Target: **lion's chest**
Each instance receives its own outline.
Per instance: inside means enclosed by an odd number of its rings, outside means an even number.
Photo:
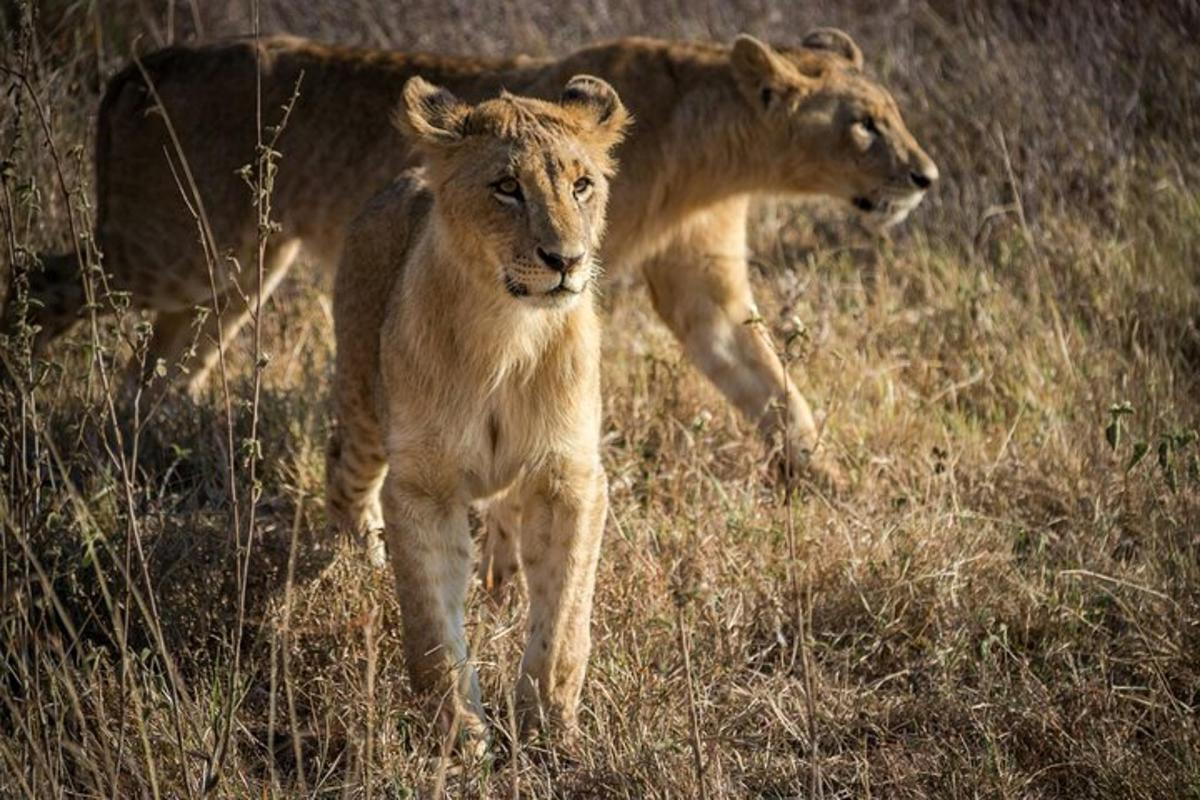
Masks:
[[[552,418],[539,412],[538,405],[532,398],[500,396],[480,408],[464,431],[467,435],[461,442],[461,477],[464,488],[471,500],[489,497],[505,490],[522,477],[537,468],[551,449],[556,438]]]

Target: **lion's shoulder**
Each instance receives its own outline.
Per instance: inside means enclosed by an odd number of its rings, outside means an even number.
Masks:
[[[422,168],[413,168],[402,173],[372,198],[349,224],[341,263],[336,275],[334,297],[335,308],[354,309],[376,319],[380,318],[384,303],[404,269],[408,256],[422,228],[427,222],[433,199]]]
[[[403,229],[417,222],[414,214],[422,218],[432,200],[432,195],[424,167],[418,166],[403,171],[369,200],[351,223],[351,231],[370,230],[381,226],[389,226],[399,223]]]
[[[433,203],[433,197],[423,168],[415,167],[399,174],[389,184],[370,199],[349,225],[347,231],[347,251],[359,256],[368,255],[371,262],[385,261],[399,264],[411,246],[413,240],[426,221]]]

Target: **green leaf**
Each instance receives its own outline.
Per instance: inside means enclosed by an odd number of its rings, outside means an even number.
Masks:
[[[1122,425],[1119,416],[1114,416],[1105,430],[1105,437],[1112,450],[1115,451],[1119,445],[1122,435]]]
[[[1114,404],[1110,406],[1109,412],[1112,417],[1117,418],[1121,416],[1130,415],[1134,413],[1131,403],[1127,401],[1118,404]]]
[[[1136,441],[1133,446],[1133,451],[1126,467],[1127,472],[1131,470],[1141,462],[1149,451],[1149,444],[1144,441]]]
[[[1176,493],[1178,489],[1178,483],[1175,469],[1172,467],[1165,468],[1165,479],[1168,487],[1172,493]]]
[[[1163,435],[1157,449],[1157,461],[1163,473],[1166,484],[1173,494],[1177,491],[1178,485],[1176,471],[1172,462],[1173,447],[1174,439],[1169,435]]]

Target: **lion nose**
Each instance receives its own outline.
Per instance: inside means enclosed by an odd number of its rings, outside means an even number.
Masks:
[[[930,164],[922,168],[910,172],[910,177],[913,183],[918,189],[925,190],[929,188],[938,178],[938,171],[936,166]]]
[[[540,260],[548,267],[560,273],[568,273],[584,260],[586,252],[581,252],[577,254],[566,254],[558,252],[548,251],[538,245],[536,252]]]

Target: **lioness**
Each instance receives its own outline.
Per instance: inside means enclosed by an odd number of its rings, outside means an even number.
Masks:
[[[100,109],[96,144],[98,241],[114,288],[130,292],[135,305],[158,310],[151,358],[174,363],[193,340],[194,306],[210,304],[210,281],[197,236],[196,213],[207,220],[218,249],[251,264],[258,231],[250,193],[237,172],[255,155],[256,63],[262,67],[262,105],[267,125],[300,81],[299,98],[278,144],[283,155],[271,202],[282,229],[270,242],[263,293],[275,287],[301,247],[330,267],[339,260],[344,226],[370,196],[411,163],[412,152],[389,128],[385,109],[393,107],[404,79],[418,72],[470,101],[503,89],[551,99],[571,74],[594,74],[616,86],[638,122],[617,155],[625,167],[613,182],[613,212],[602,260],[611,271],[641,269],[656,309],[690,357],[734,404],[786,453],[785,474],[795,476],[806,467],[827,475],[812,414],[759,327],[744,324],[756,315],[747,272],[746,217],[752,193],[820,193],[844,199],[850,209],[881,225],[899,222],[938,177],[938,169],[910,135],[891,96],[862,72],[862,52],[845,33],[821,28],[805,36],[800,47],[776,49],[743,34],[729,46],[630,38],[586,48],[557,60],[490,60],[337,48],[288,37],[166,48],[142,61],[191,168],[201,202],[188,205],[179,188],[182,172],[169,132],[138,67],[131,66],[111,80]],[[72,257],[49,258],[33,289],[44,304],[33,320],[52,336],[77,318],[84,298]],[[200,338],[201,361],[211,365],[217,341],[226,341],[246,319],[243,297],[258,292],[256,269],[227,270],[215,278],[228,306]],[[204,377],[204,365],[191,371],[193,383]]]
[[[471,106],[416,76],[406,82],[397,125],[424,158],[425,168],[408,171],[372,202],[350,228],[333,295],[337,353],[334,395],[339,432],[329,451],[328,508],[339,524],[362,531],[378,524],[380,486],[386,538],[402,609],[406,655],[414,687],[434,698],[452,697],[450,712],[478,734],[484,729],[477,680],[468,662],[462,610],[473,558],[467,504],[499,495],[508,517],[516,517],[530,602],[529,635],[518,685],[518,706],[527,726],[543,718],[572,727],[589,651],[592,592],[607,503],[607,485],[600,459],[600,328],[592,296],[595,259],[604,225],[613,148],[622,137],[628,116],[611,86],[593,77],[575,76],[555,103],[506,95]]]

